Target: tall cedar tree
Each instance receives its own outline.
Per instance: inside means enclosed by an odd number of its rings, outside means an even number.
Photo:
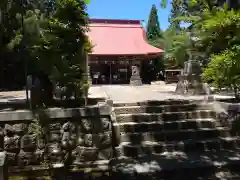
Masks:
[[[160,25],[158,20],[158,16],[157,9],[155,5],[152,5],[152,6],[149,17],[147,28],[147,37],[149,41],[157,39],[161,37],[161,32]]]

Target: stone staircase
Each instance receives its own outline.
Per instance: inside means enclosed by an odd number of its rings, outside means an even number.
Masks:
[[[230,128],[221,124],[217,117],[217,113],[211,109],[211,104],[200,104],[195,102],[182,100],[171,100],[167,101],[161,101],[123,104],[114,104],[114,109],[116,116],[116,122],[113,123],[113,127],[118,134],[116,138],[118,142],[115,148],[116,158],[111,161],[112,170],[116,173],[116,177],[122,177],[123,174],[125,178],[135,176],[143,176],[148,175],[148,177],[160,179],[175,179],[179,180],[184,179],[240,179],[237,168],[240,161],[240,138],[231,136]]]

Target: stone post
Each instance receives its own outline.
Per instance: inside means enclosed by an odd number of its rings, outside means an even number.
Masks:
[[[137,66],[132,66],[132,75],[130,79],[130,85],[137,86],[143,85],[142,84],[142,80],[140,76],[139,69]]]
[[[92,85],[92,79],[90,74],[90,66],[88,65],[88,67],[87,67],[87,80],[88,80],[88,82],[90,85]],[[89,64],[89,63],[88,63]]]
[[[84,67],[85,65],[84,72],[84,81],[90,83],[88,84],[92,85],[92,80],[90,74],[89,58],[89,56],[88,55],[85,51],[85,56]]]

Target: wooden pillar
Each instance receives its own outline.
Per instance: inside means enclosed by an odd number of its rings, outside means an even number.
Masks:
[[[109,68],[109,75],[110,73],[109,78],[109,84],[112,84],[112,65],[110,61]]]
[[[124,66],[126,67],[124,67],[126,71],[125,74],[126,78],[125,76],[126,83],[128,80],[128,73],[129,69],[127,64],[125,60],[124,62]]]

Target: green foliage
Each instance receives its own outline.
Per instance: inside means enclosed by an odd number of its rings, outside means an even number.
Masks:
[[[239,98],[240,78],[240,63],[239,59],[240,53],[239,48],[240,50],[239,42],[240,44],[240,12],[232,7],[232,3],[225,4],[219,1],[195,0],[197,1],[192,1],[187,4],[188,8],[189,16],[182,16],[176,17],[182,21],[191,23],[191,29],[188,29],[198,38],[194,45],[198,53],[203,55],[209,60],[209,64],[205,69],[203,75],[203,79],[216,87],[221,88],[230,88],[234,90],[236,98]],[[203,8],[194,13],[191,12],[189,8],[194,7],[193,6],[197,7],[198,6]]]
[[[27,59],[28,67],[30,67],[28,71],[38,76],[39,74],[43,73],[48,76],[48,77],[54,85],[67,88],[69,93],[69,97],[74,94],[77,98],[81,96],[82,92],[81,87],[83,83],[83,72],[85,67],[84,65],[86,58],[85,56],[87,51],[90,52],[92,47],[86,35],[87,27],[87,23],[88,16],[86,12],[86,6],[83,1],[73,0],[58,0],[54,1],[42,0],[35,4],[26,4],[27,9],[21,10],[22,6],[15,6],[20,8],[14,12],[12,16],[15,20],[14,23],[16,27],[12,36],[8,40],[6,44],[7,49],[13,54],[15,54],[19,52],[25,56],[21,59]],[[47,12],[43,7],[48,7]]]
[[[204,80],[211,83],[212,84],[216,87],[221,88],[231,88],[233,89],[235,93],[235,97],[239,99],[240,85],[240,60],[239,62],[240,54],[240,46],[235,46],[230,49],[226,50],[221,53],[214,55],[211,56],[211,60],[207,68],[204,70],[203,77]]]
[[[165,41],[163,37],[163,33],[160,27],[160,22],[159,24],[157,9],[155,5],[152,5],[152,6],[149,17],[147,27],[147,38],[149,43],[155,47],[163,49]],[[150,71],[152,71],[154,75],[155,74],[164,69],[163,59],[160,57],[153,59],[153,64],[148,64]]]
[[[191,45],[187,32],[182,30],[182,31],[172,36],[167,48],[165,50],[165,59],[171,62],[175,62],[172,66],[174,67],[168,67],[171,68],[177,67],[178,68],[183,67],[185,61],[188,60],[188,49]]]
[[[204,80],[219,88],[230,88],[234,90],[236,98],[239,98],[240,78],[240,59],[239,61],[240,53],[240,10],[239,12],[240,5],[234,0],[225,1],[223,0],[211,0],[213,1],[205,0],[172,0],[172,9],[170,19],[171,26],[176,27],[175,31],[175,35],[166,38],[169,43],[165,49],[165,56],[167,56],[168,62],[175,58],[177,62],[183,62],[185,57],[183,52],[187,50],[195,50],[199,59],[203,60],[203,56],[209,63],[205,69],[203,75]],[[193,46],[187,39],[186,32],[190,32],[194,35],[195,39]],[[178,25],[182,22],[185,23],[190,23],[190,27],[185,30]]]
[[[87,30],[86,26],[87,24],[87,15],[85,11],[85,5],[83,2],[76,0],[58,0],[56,3],[56,11],[53,17],[49,21],[49,30],[44,35],[46,38],[43,45],[39,47],[38,51],[40,55],[39,62],[43,68],[50,77],[55,84],[61,87],[66,87],[74,92],[76,97],[82,96],[81,89],[83,78],[83,72],[85,67],[83,66],[85,59],[85,51],[89,44],[88,39],[85,34]]]
[[[158,20],[158,16],[157,9],[155,5],[152,5],[151,11],[150,13],[148,22],[147,27],[147,37],[149,41],[153,41],[161,37],[162,36],[161,33],[160,25]]]
[[[203,14],[203,20],[199,23],[197,27],[199,32],[198,35],[200,37],[199,46],[200,46],[200,50],[204,52],[209,56],[214,53],[218,53],[225,50],[230,48],[236,44],[239,44],[240,40],[239,36],[240,34],[239,30],[240,30],[239,26],[240,24],[240,12],[234,10],[220,9],[214,9],[216,10],[212,11],[205,10]]]
[[[201,47],[201,50],[206,52],[206,53],[210,58],[210,62],[205,70],[204,69],[203,77],[205,81],[209,81],[211,83],[215,86],[221,88],[225,87],[233,89],[235,93],[235,97],[239,99],[240,77],[240,63],[239,59],[240,55],[240,45],[239,47],[240,39],[240,12],[233,9],[228,9],[227,5],[222,8],[216,8],[211,11],[206,8],[203,14],[203,20],[198,24]]]

